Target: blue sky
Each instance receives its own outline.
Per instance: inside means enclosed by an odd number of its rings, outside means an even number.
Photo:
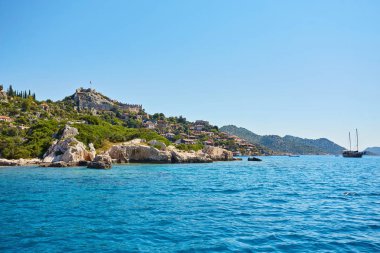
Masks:
[[[361,146],[380,146],[380,114],[380,1],[332,1],[263,1],[108,1],[37,1],[0,0],[0,82],[6,86],[11,84],[17,89],[33,89],[39,99],[51,98],[57,100],[73,93],[76,87],[90,87],[94,88],[113,98],[125,102],[142,104],[149,113],[162,112],[168,115],[183,115],[190,120],[205,119],[216,125],[234,124],[245,127],[259,134],[293,135],[310,138],[326,137],[347,147],[347,132],[357,127],[361,135]]]

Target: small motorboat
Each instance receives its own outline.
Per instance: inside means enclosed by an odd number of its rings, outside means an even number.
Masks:
[[[289,155],[289,157],[301,157],[298,155]]]
[[[263,161],[261,159],[254,157],[250,157],[249,156],[248,161]]]

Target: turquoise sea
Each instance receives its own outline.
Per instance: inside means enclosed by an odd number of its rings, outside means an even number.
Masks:
[[[380,157],[365,157],[361,159],[349,159],[331,156],[304,156],[299,158],[281,157],[263,157],[264,162],[219,162],[211,164],[127,165],[115,166],[110,170],[94,170],[83,168],[49,168],[27,167],[0,168],[0,252],[380,252]]]

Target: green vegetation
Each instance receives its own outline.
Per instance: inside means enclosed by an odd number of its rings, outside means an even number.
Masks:
[[[104,121],[102,121],[97,124],[75,124],[74,126],[79,130],[79,134],[77,137],[78,140],[83,142],[86,144],[93,143],[96,149],[100,149],[108,142],[115,143],[128,141],[133,139],[138,138],[144,139],[148,141],[153,140],[157,140],[169,145],[170,143],[166,138],[151,130],[146,129],[128,128],[123,126],[117,125],[113,125]]]
[[[189,151],[193,150],[195,151],[202,150],[204,147],[204,145],[199,143],[195,144],[177,144],[176,147],[177,149],[185,151]]]
[[[7,91],[8,101],[0,103],[0,115],[10,117],[13,122],[0,122],[0,158],[12,159],[42,157],[52,143],[62,132],[64,125],[71,121],[79,131],[78,140],[86,144],[93,143],[96,149],[103,149],[109,146],[113,143],[128,141],[137,138],[145,139],[148,141],[155,139],[169,145],[170,143],[166,138],[151,130],[140,128],[142,123],[135,119],[124,120],[120,117],[121,113],[116,110],[105,112],[100,112],[95,116],[89,111],[85,111],[79,112],[75,110],[75,105],[71,99],[65,99],[62,101],[54,102],[50,100],[44,101],[38,101],[34,99],[35,95],[30,92],[22,92],[16,91],[10,86]]]
[[[30,90],[27,93],[26,89],[25,91],[18,91],[13,89],[12,85],[10,85],[6,93],[9,97],[13,97],[28,98],[33,98],[34,101],[35,99],[35,93],[32,94]],[[3,88],[2,84],[0,87],[1,88],[0,90],[4,89]]]
[[[60,125],[57,121],[51,120],[41,120],[32,127],[28,129],[20,129],[14,126],[4,123],[0,125],[0,156],[9,159],[27,158],[38,157],[42,157],[51,144],[54,138],[53,137],[60,127]]]

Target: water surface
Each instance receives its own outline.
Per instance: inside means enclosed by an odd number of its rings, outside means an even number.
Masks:
[[[380,252],[380,158],[347,159],[328,156],[307,156],[298,158],[282,157],[264,157],[262,162],[221,162],[209,164],[132,165],[114,166],[112,170],[92,170],[84,168],[40,168],[34,167],[0,168],[0,252],[216,252],[230,251],[247,252]]]

